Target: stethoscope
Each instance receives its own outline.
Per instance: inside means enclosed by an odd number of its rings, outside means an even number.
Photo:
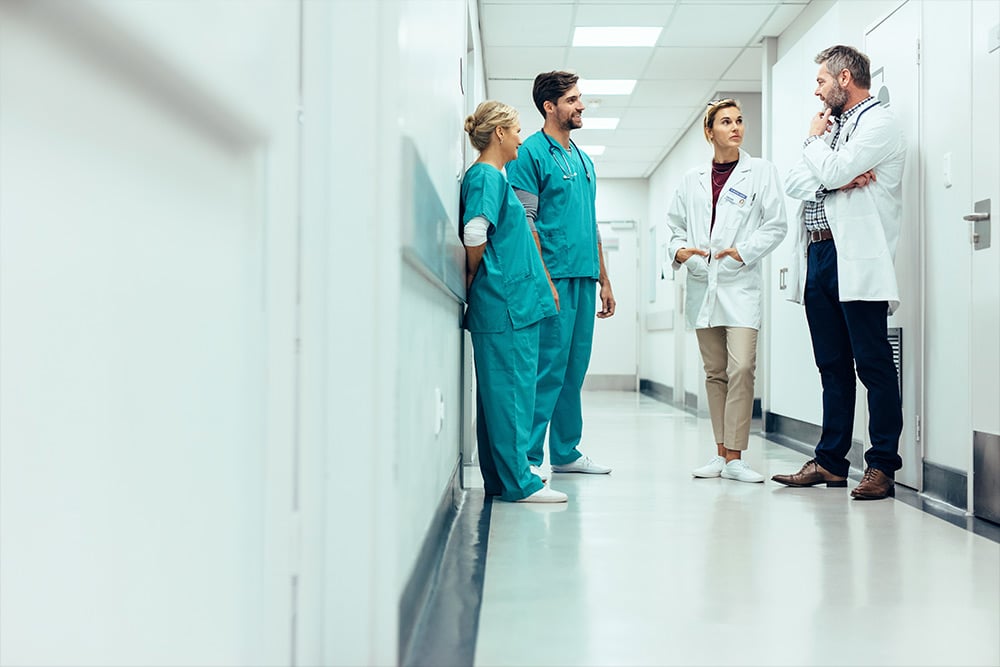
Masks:
[[[563,174],[563,180],[571,180],[577,176],[577,172],[574,171],[566,155],[565,149],[558,145],[542,129],[542,133],[546,138],[549,144],[549,151],[555,161],[559,167]],[[570,140],[571,147],[576,150],[585,173],[588,182],[592,179],[581,152],[571,138]]]

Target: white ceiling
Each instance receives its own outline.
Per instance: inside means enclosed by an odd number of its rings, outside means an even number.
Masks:
[[[574,71],[584,79],[637,79],[633,94],[625,96],[588,95],[585,87],[580,87],[585,105],[584,127],[572,134],[578,145],[606,145],[605,154],[593,158],[600,177],[648,177],[716,92],[757,92],[761,91],[762,37],[778,35],[800,14],[809,0],[479,0],[480,24],[487,81],[487,96],[513,105],[520,111],[524,137],[539,128],[543,122],[531,99],[532,82],[538,73],[558,69]],[[655,47],[572,47],[573,32],[577,26],[656,26],[664,28]],[[617,130],[587,130],[588,117],[620,117]]]

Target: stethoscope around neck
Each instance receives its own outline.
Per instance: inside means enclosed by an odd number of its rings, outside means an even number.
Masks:
[[[572,180],[577,176],[577,172],[573,170],[565,151],[562,147],[556,144],[547,133],[542,130],[542,133],[546,138],[549,144],[549,151],[557,165],[558,165],[563,174],[563,180]],[[591,176],[581,152],[570,137],[571,147],[575,150],[583,167],[587,181],[591,181]]]

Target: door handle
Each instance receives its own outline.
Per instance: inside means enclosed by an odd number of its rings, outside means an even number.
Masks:
[[[975,250],[982,250],[990,247],[991,243],[990,234],[991,199],[980,200],[974,203],[974,212],[962,217],[965,221],[970,222],[971,241]]]

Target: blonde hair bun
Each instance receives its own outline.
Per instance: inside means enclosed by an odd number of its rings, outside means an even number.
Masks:
[[[467,117],[465,121],[465,131],[469,135],[471,144],[478,150],[482,151],[488,146],[497,127],[507,128],[514,127],[518,124],[518,111],[507,104],[493,100],[487,100],[478,105],[474,113]]]

